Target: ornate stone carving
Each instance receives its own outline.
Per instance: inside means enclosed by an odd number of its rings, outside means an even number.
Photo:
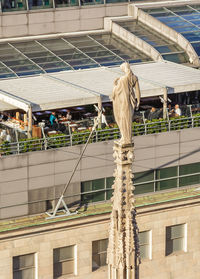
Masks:
[[[140,90],[137,76],[134,75],[130,67],[129,63],[125,62],[126,63],[121,64],[120,68],[125,74],[119,78],[115,79],[113,89],[112,95],[113,109],[116,122],[119,128],[121,133],[121,137],[120,142],[123,144],[128,144],[132,142],[132,118],[134,110],[139,107],[140,101]]]
[[[122,145],[116,142],[114,145],[114,158],[117,165],[114,174],[115,179],[113,186],[114,190],[113,195],[111,199],[113,205],[113,209],[111,215],[109,238],[108,255],[107,259],[109,267],[109,279],[135,279],[135,244],[134,239],[136,239],[134,234],[133,219],[133,213],[135,209],[134,202],[134,197],[133,192],[134,188],[133,183],[132,164],[134,156],[133,155],[133,144],[126,145]]]

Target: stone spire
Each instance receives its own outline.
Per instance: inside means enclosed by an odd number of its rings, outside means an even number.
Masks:
[[[136,242],[135,241],[137,237],[135,227],[134,229],[135,215],[134,197],[133,192],[134,188],[133,183],[132,165],[134,157],[133,148],[133,144],[122,144],[115,142],[113,150],[114,150],[113,158],[115,159],[116,167],[114,174],[115,179],[113,185],[114,191],[113,195],[111,199],[113,207],[112,208],[109,237],[108,252],[107,256],[108,268],[108,279],[135,279],[135,267],[137,252]]]

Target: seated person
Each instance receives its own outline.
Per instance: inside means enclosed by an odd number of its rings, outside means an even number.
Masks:
[[[175,110],[174,111],[175,113],[175,117],[181,116],[181,109],[180,109],[178,104],[175,105]]]
[[[72,119],[72,114],[71,116],[70,111],[68,111],[66,115],[66,120],[71,121]]]
[[[157,118],[157,112],[155,107],[152,107],[148,115],[148,120],[151,121],[152,121],[152,120]]]

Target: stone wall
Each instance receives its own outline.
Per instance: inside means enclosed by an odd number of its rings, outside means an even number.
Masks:
[[[181,279],[185,278],[190,279],[195,279],[199,278],[200,264],[199,258],[200,254],[199,248],[200,244],[199,232],[200,228],[200,199],[197,197],[193,199],[187,199],[148,206],[138,208],[137,220],[140,231],[152,230],[152,260],[145,259],[140,266],[140,279]],[[12,257],[36,252],[38,269],[37,274],[35,278],[44,279],[49,279],[53,278],[53,249],[73,245],[77,245],[77,276],[67,276],[67,278],[75,279],[98,279],[107,278],[107,268],[103,267],[92,273],[92,241],[108,238],[109,213],[87,217],[78,218],[71,220],[51,223],[44,225],[27,227],[26,229],[12,230],[0,234],[0,279],[12,279]],[[187,248],[185,253],[181,251],[165,257],[165,232],[166,226],[176,225],[177,224],[187,224]]]
[[[88,31],[92,30],[103,29],[103,25],[104,17],[109,16],[118,16],[127,15],[128,12],[127,7],[127,3],[115,3],[117,4],[98,5],[94,7],[93,5],[84,7],[73,7],[53,9],[41,10],[17,12],[8,12],[0,14],[0,38],[5,38],[36,35],[49,34],[63,33],[83,31],[87,30]]]
[[[64,186],[67,182],[75,165],[83,147],[81,144],[77,146],[62,148],[55,150],[40,151],[2,157],[0,161],[0,219],[37,213],[46,211],[47,206],[46,201],[50,201],[59,197]],[[191,128],[182,130],[144,136],[139,136],[134,138],[135,144],[135,161],[133,167],[133,172],[140,172],[155,169],[194,163],[200,161],[200,150],[199,146],[200,138],[200,128]],[[81,192],[81,181],[86,181],[101,178],[113,176],[114,166],[112,154],[113,141],[95,143],[89,144],[82,160],[74,176],[66,194],[69,195],[78,195],[76,197],[68,199],[66,203],[78,202],[80,199],[79,193]]]

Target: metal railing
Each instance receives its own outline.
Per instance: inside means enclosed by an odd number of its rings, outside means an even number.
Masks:
[[[28,140],[26,139],[16,142],[5,142],[0,145],[0,152],[1,156],[4,156],[14,154],[18,154],[35,151],[44,150],[55,148],[59,148],[68,146],[72,146],[81,144],[85,144],[89,136],[90,131],[85,131],[83,132],[75,132],[69,135],[53,136],[43,138],[39,139],[32,139]],[[198,127],[200,127],[200,116],[186,117],[182,117],[169,120],[160,120],[162,121],[155,120],[146,122],[142,124],[134,123],[132,124],[133,134],[134,136],[151,134],[184,129]],[[120,133],[118,128],[106,128],[104,129],[99,129],[95,130],[90,140],[90,143],[119,139]]]
[[[76,6],[95,5],[101,5],[113,3],[130,2],[133,0],[39,0],[35,1],[31,0],[10,0],[12,1],[4,0],[0,0],[0,12],[22,11],[39,10],[43,9],[48,9],[63,8]]]

